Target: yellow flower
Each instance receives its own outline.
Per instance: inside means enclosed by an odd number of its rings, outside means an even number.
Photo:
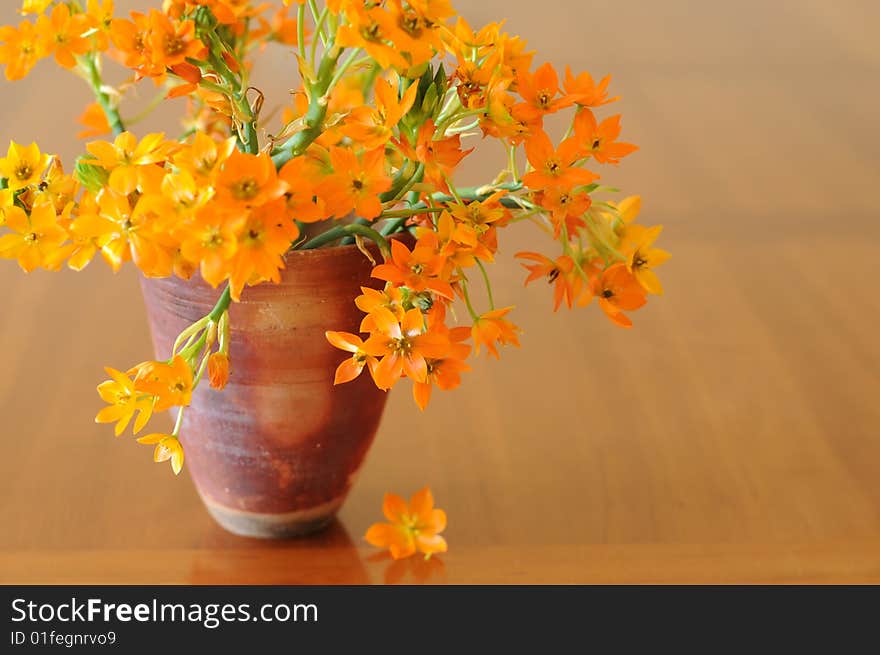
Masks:
[[[96,161],[89,160],[86,162],[110,170],[109,187],[118,194],[127,195],[136,190],[141,181],[141,167],[165,161],[176,147],[174,143],[166,141],[163,133],[148,134],[139,143],[136,136],[128,132],[124,132],[116,137],[115,142],[97,141],[87,144],[87,150],[95,157]]]
[[[44,200],[34,206],[30,216],[17,206],[5,210],[6,226],[13,231],[0,237],[0,258],[16,259],[23,270],[28,273],[45,264],[50,257],[67,239],[67,233],[59,224],[55,209],[50,201]]]
[[[14,196],[12,190],[7,188],[8,189],[0,189],[0,227],[6,224],[6,212],[14,206]]]
[[[23,79],[30,71],[40,58],[46,56],[44,40],[30,21],[23,21],[18,28],[10,25],[0,25],[0,65],[6,65],[5,74],[6,79],[11,81]]]
[[[129,375],[107,366],[105,369],[112,379],[101,383],[97,388],[99,396],[110,405],[102,409],[95,418],[96,423],[109,423],[116,422],[115,431],[116,436],[120,436],[136,413],[140,412],[133,426],[135,435],[145,426],[152,414],[154,401],[153,397],[139,392],[135,389],[134,382]]]
[[[641,200],[640,196],[630,196],[620,201],[617,207],[621,220],[627,224],[632,223],[639,214],[641,207]]]
[[[11,141],[8,150],[7,157],[0,160],[0,177],[7,178],[8,188],[14,191],[39,183],[40,179],[50,160],[49,155],[41,153],[36,143],[26,147]]]
[[[656,226],[649,228],[639,225],[628,225],[622,236],[621,249],[627,257],[627,267],[633,274],[641,286],[648,292],[654,294],[663,294],[663,288],[657,276],[652,270],[666,261],[672,256],[667,251],[652,247],[654,242],[662,230],[662,226]]]
[[[23,16],[30,13],[35,14],[42,14],[52,1],[53,0],[23,0],[20,12]]]
[[[184,452],[183,447],[179,440],[176,436],[158,433],[154,433],[137,439],[139,443],[150,445],[155,444],[154,457],[154,462],[158,463],[170,460],[175,475],[179,474],[182,469],[184,461]]]

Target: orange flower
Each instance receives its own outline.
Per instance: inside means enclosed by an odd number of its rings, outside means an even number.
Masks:
[[[422,552],[427,560],[432,554],[447,552],[447,542],[440,535],[446,528],[447,520],[445,512],[434,507],[434,500],[429,487],[425,487],[411,497],[409,504],[400,496],[390,493],[385,494],[383,505],[383,514],[389,523],[375,523],[368,530],[364,538],[372,545],[379,548],[388,548],[394,560],[408,557],[418,552]]]
[[[24,20],[17,29],[8,25],[0,26],[0,65],[6,65],[5,73],[6,79],[12,81],[22,79],[28,74],[38,60],[46,56],[44,40],[33,24]]]
[[[450,390],[460,386],[461,373],[471,369],[465,362],[472,348],[462,342],[471,336],[471,330],[466,327],[458,327],[448,331],[448,336],[450,341],[448,351],[443,358],[427,359],[427,373],[425,382],[414,382],[413,389],[414,400],[422,411],[426,408],[430,400],[433,384],[442,390]]]
[[[570,67],[566,66],[566,75],[564,84],[566,92],[578,105],[586,107],[598,107],[618,100],[619,96],[607,98],[607,88],[611,77],[606,75],[597,85],[588,72],[582,72],[577,77],[573,77]]]
[[[406,68],[408,63],[392,42],[399,37],[400,32],[392,15],[382,7],[351,3],[346,8],[346,13],[349,23],[339,26],[336,36],[336,44],[343,47],[362,48],[385,70],[392,67]]]
[[[213,352],[208,359],[208,373],[210,386],[215,389],[220,390],[224,389],[228,382],[230,373],[230,364],[228,355],[222,352]]]
[[[279,178],[287,184],[286,197],[286,205],[290,216],[297,221],[305,223],[311,223],[323,220],[328,217],[324,201],[316,196],[314,179],[319,176],[316,163],[308,155],[292,158],[278,173]]]
[[[342,128],[342,133],[366,149],[374,149],[383,146],[391,139],[394,129],[403,117],[411,108],[418,92],[418,84],[411,83],[402,97],[398,98],[397,84],[393,85],[386,80],[379,77],[374,86],[375,110],[364,104],[351,112]]]
[[[575,300],[582,306],[588,303],[591,298],[588,287],[580,273],[576,269],[574,260],[569,255],[562,255],[554,261],[540,254],[532,252],[519,252],[514,257],[534,261],[538,264],[521,264],[531,273],[525,280],[525,285],[540,278],[546,278],[549,284],[554,284],[554,311],[558,310],[564,298],[569,309]]]
[[[633,144],[616,142],[621,132],[620,115],[612,116],[598,123],[592,112],[588,109],[581,109],[575,118],[574,125],[576,137],[580,142],[586,153],[592,155],[595,160],[601,163],[618,164],[620,159],[638,150],[638,146]]]
[[[189,406],[193,389],[193,372],[190,366],[182,356],[176,355],[170,363],[160,362],[147,362],[139,367],[134,381],[134,387],[139,392],[151,395],[156,398],[154,410],[158,412],[163,411],[173,406]]]
[[[488,353],[498,359],[499,355],[496,344],[520,346],[516,333],[522,330],[504,317],[514,308],[510,306],[502,309],[493,310],[482,315],[475,321],[471,330],[475,354],[479,354],[480,345],[485,345]]]
[[[132,11],[131,16],[132,20],[124,19],[113,19],[110,26],[110,37],[119,54],[119,58],[125,66],[137,72],[139,77],[149,76],[164,73],[164,69],[158,71],[152,66],[149,39],[151,29],[148,15]]]
[[[91,44],[88,38],[83,36],[90,27],[89,18],[84,14],[71,15],[69,7],[65,4],[58,4],[53,10],[50,16],[42,15],[37,19],[36,30],[45,40],[45,52],[46,56],[53,54],[57,63],[63,67],[70,69],[76,65],[76,57],[84,54],[90,50]]]
[[[280,270],[284,268],[283,256],[290,248],[291,243],[297,238],[299,231],[295,223],[286,217],[283,199],[251,211],[239,234],[238,249],[231,263],[230,288],[232,298],[238,301],[245,285],[251,285],[266,281],[280,282]]]
[[[370,220],[376,218],[383,211],[379,195],[391,188],[391,180],[385,173],[385,158],[384,147],[365,152],[359,159],[350,149],[335,147],[331,147],[329,153],[333,173],[324,177],[314,190],[325,204],[328,214],[341,218],[353,210],[361,217]]]
[[[231,262],[238,249],[239,243],[238,235],[244,222],[244,217],[236,214],[231,214],[209,207],[203,211],[199,212],[195,220],[179,231],[180,249],[186,259],[199,265],[202,278],[216,288],[229,274],[232,267]]]
[[[236,149],[235,145],[236,141],[234,137],[218,142],[206,134],[197,131],[191,144],[184,145],[172,155],[172,161],[174,165],[189,172],[198,181],[208,181],[219,170],[221,165],[225,162]]]
[[[387,281],[399,286],[404,286],[417,293],[428,290],[450,299],[454,297],[451,285],[439,277],[443,272],[445,262],[443,257],[438,254],[437,249],[438,244],[436,234],[428,232],[424,237],[420,238],[411,252],[399,239],[391,241],[392,261],[376,266],[372,272],[372,277]]]
[[[435,140],[435,126],[433,120],[428,119],[419,129],[414,149],[405,138],[398,143],[407,158],[425,164],[423,179],[427,182],[441,190],[448,191],[447,179],[451,177],[456,167],[474,148],[462,152],[460,134]]]
[[[79,124],[86,128],[77,133],[77,138],[83,139],[110,134],[112,131],[104,111],[98,103],[90,103],[77,120]]]
[[[574,100],[568,95],[557,96],[559,92],[558,77],[552,65],[548,62],[539,67],[534,73],[530,73],[526,70],[520,71],[517,80],[517,91],[524,100],[526,105],[521,109],[523,118],[530,120],[542,117],[547,114],[556,112],[571,105]]]
[[[635,310],[643,306],[646,302],[645,291],[624,263],[619,263],[611,266],[600,275],[595,277],[592,284],[592,292],[598,299],[599,305],[609,318],[616,324],[622,327],[632,327],[632,321],[622,312]]]
[[[462,17],[458,16],[455,24],[451,30],[445,30],[443,36],[448,48],[455,53],[459,60],[463,60],[469,57],[480,59],[491,51],[493,45],[498,42],[500,27],[498,23],[494,22],[487,24],[475,32]]]
[[[402,319],[406,311],[403,305],[403,292],[398,288],[387,284],[384,290],[378,290],[367,287],[361,287],[362,294],[355,299],[356,306],[362,311],[367,314],[362,321],[360,327],[360,332],[372,332],[375,328],[375,324],[372,318],[371,314],[378,309],[383,309],[391,312],[398,321]]]
[[[186,63],[187,59],[200,59],[204,58],[205,45],[195,35],[195,24],[192,20],[171,21],[167,15],[156,10],[152,10],[149,17],[150,31],[150,48],[153,66],[160,70],[172,69]]]
[[[110,32],[114,15],[114,0],[88,0],[86,9],[86,13],[96,31],[93,37],[96,42],[96,49],[100,51],[105,51],[109,47],[110,39]]]
[[[336,369],[334,385],[342,384],[353,380],[358,377],[366,365],[373,372],[377,362],[376,358],[368,354],[364,349],[364,341],[359,337],[347,332],[326,331],[325,335],[328,341],[335,347],[352,353],[351,357],[343,361]]]
[[[88,213],[81,213],[72,224],[72,232],[82,239],[96,239],[105,261],[117,272],[125,262],[132,258],[140,270],[150,277],[164,277],[171,273],[175,244],[168,233],[165,223],[172,212],[169,202],[160,195],[146,195],[139,198],[133,208],[128,196],[105,189],[98,194],[96,207]]]
[[[404,375],[418,382],[426,382],[428,369],[427,358],[441,358],[446,354],[448,342],[442,335],[425,332],[424,317],[418,308],[408,310],[400,322],[391,312],[384,310],[376,310],[372,315],[377,328],[363,346],[364,352],[372,356],[382,358],[376,366],[373,372],[375,382],[380,388],[389,389]]]
[[[505,195],[506,191],[497,191],[482,201],[473,201],[466,204],[448,204],[448,210],[451,216],[456,219],[456,224],[452,235],[452,239],[473,249],[473,255],[486,261],[493,261],[493,255],[497,245],[493,229],[496,224],[503,224],[509,217],[509,211],[500,204],[500,199]]]
[[[394,38],[395,46],[406,55],[411,67],[417,67],[430,61],[436,52],[443,52],[444,48],[443,43],[439,35],[439,25],[433,16],[437,14],[436,8],[429,8],[427,3],[423,3],[422,7],[427,13],[414,7],[408,2],[404,5],[403,0],[391,0],[389,7],[392,17],[398,28]],[[444,7],[439,13],[445,13]]]
[[[529,162],[535,169],[523,176],[523,183],[533,189],[544,189],[549,187],[570,189],[578,185],[587,185],[599,177],[590,171],[575,166],[576,161],[580,158],[580,148],[578,139],[570,138],[565,140],[555,150],[548,135],[542,130],[538,130],[526,140],[526,153]]]
[[[568,234],[573,235],[577,229],[586,226],[582,216],[591,206],[592,200],[588,193],[581,191],[575,191],[565,188],[550,187],[546,189],[537,196],[536,201],[539,205],[550,212],[551,221],[554,227],[554,238],[559,239],[563,226],[565,226]]]
[[[243,211],[250,207],[257,207],[283,196],[287,188],[286,183],[278,178],[275,168],[269,155],[265,153],[255,155],[234,151],[225,161],[216,182],[216,200],[225,207]]]

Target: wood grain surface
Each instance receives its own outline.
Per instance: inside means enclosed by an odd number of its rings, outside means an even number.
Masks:
[[[426,412],[419,412],[404,385],[395,389],[366,467],[338,521],[320,536],[297,541],[266,542],[236,538],[213,525],[187,477],[151,463],[149,449],[93,423],[103,365],[122,367],[150,356],[151,348],[137,278],[131,269],[114,276],[98,261],[81,274],[24,274],[10,261],[0,267],[0,583],[326,583],[405,582],[493,583],[588,582],[880,582],[880,298],[876,287],[880,249],[877,191],[880,175],[880,51],[872,27],[880,23],[880,6],[874,2],[795,1],[719,3],[562,0],[544,3],[537,18],[533,2],[486,0],[463,11],[476,24],[501,16],[550,62],[613,75],[626,137],[643,149],[604,178],[644,197],[644,221],[664,223],[663,245],[675,255],[660,273],[668,293],[636,314],[634,330],[618,330],[594,307],[553,315],[548,287],[522,288],[523,273],[511,258],[520,249],[550,248],[532,229],[511,229],[502,238],[495,295],[503,304],[515,304],[524,347],[504,352],[500,362],[480,360],[457,393],[438,394]],[[0,83],[0,142],[35,140],[69,160],[79,152],[73,117],[89,99],[81,82],[45,62],[24,83]],[[436,560],[395,563],[373,553],[361,536],[378,519],[384,490],[409,494],[428,482],[449,517],[449,554]],[[279,49],[259,66],[256,83],[278,102],[295,83],[292,59]],[[465,182],[479,182],[502,161],[489,143],[461,172]],[[173,128],[168,115],[158,115],[136,129]],[[17,21],[13,2],[3,2],[0,23]],[[145,8],[146,2],[118,2],[121,7]]]

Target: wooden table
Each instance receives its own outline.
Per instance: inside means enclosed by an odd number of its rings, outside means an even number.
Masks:
[[[0,268],[4,310],[0,318],[0,583],[349,583],[390,581],[467,583],[604,582],[880,582],[880,302],[876,285],[880,245],[877,204],[880,49],[870,28],[880,20],[877,3],[740,3],[550,2],[540,22],[530,15],[532,5],[491,0],[466,13],[476,24],[501,15],[551,61],[614,74],[626,135],[643,150],[605,177],[644,197],[646,221],[666,224],[663,243],[675,256],[661,273],[668,294],[635,315],[635,330],[616,330],[595,308],[551,314],[549,290],[540,285],[526,289],[511,253],[536,244],[527,228],[504,236],[496,277],[499,302],[515,304],[524,348],[505,352],[500,362],[481,360],[458,393],[440,395],[422,415],[404,387],[395,391],[363,474],[336,523],[316,538],[274,543],[236,538],[217,528],[203,510],[189,479],[150,463],[148,449],[91,422],[100,402],[94,391],[105,364],[122,366],[149,356],[149,340],[135,275],[130,269],[114,278],[99,261],[82,274],[23,274],[10,262]],[[384,490],[411,493],[427,482],[449,515],[449,554],[428,563],[416,559],[396,564],[374,554],[361,535],[378,518]],[[79,82],[45,64],[24,83],[0,86],[0,141],[37,139],[71,159],[79,148],[57,106],[87,102]],[[496,162],[494,150],[462,169],[466,181]],[[268,80],[259,84],[277,99],[290,83]],[[3,6],[0,22],[14,21],[13,8]]]

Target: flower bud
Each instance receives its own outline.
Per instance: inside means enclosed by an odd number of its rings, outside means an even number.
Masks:
[[[208,363],[208,371],[210,386],[215,389],[222,390],[226,385],[228,381],[230,368],[229,359],[227,355],[221,352],[215,352],[209,356]]]

